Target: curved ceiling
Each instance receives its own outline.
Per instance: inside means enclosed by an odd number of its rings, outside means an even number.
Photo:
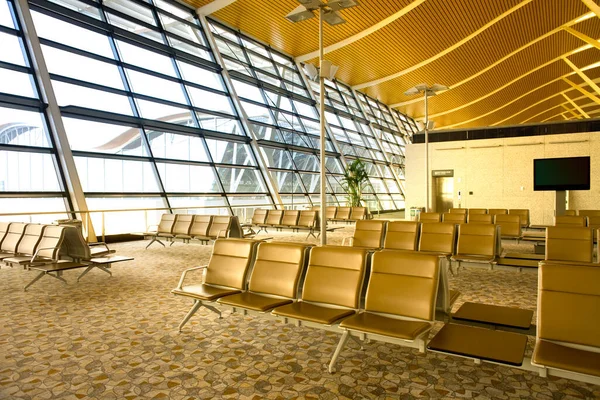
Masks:
[[[600,111],[600,25],[600,7],[597,0],[514,0],[492,1],[470,0],[359,0],[360,6],[341,11],[347,24],[324,27],[325,58],[340,66],[337,77],[348,84],[417,119],[424,118],[423,97],[403,95],[407,89],[420,83],[448,85],[451,89],[429,99],[429,115],[438,128],[458,129],[483,126],[494,126],[596,117]],[[302,61],[316,63],[315,55],[318,48],[318,18],[294,24],[284,17],[299,4],[296,0],[185,0],[188,4],[197,7],[216,18]]]

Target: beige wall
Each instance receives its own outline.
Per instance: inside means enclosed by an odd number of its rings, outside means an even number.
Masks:
[[[454,169],[454,206],[466,208],[530,208],[531,224],[553,224],[555,192],[533,192],[533,159],[576,156],[591,156],[591,191],[570,191],[569,195],[569,209],[600,209],[600,135],[593,133],[580,133],[517,138],[474,140],[437,143],[430,143],[430,170]],[[425,144],[409,144],[406,149],[406,208],[425,206]],[[458,199],[458,191],[461,191],[461,200]]]

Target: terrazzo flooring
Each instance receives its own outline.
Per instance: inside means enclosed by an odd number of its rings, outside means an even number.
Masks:
[[[98,270],[89,273],[79,284],[75,281],[80,271],[65,272],[68,285],[46,276],[24,293],[21,289],[35,274],[18,268],[1,268],[0,290],[3,294],[0,308],[0,399],[209,399],[216,398],[253,399],[424,398],[528,398],[543,399],[600,398],[600,387],[566,379],[542,378],[533,373],[486,363],[477,366],[470,360],[432,353],[420,354],[413,349],[372,341],[361,351],[351,342],[342,353],[335,374],[329,374],[325,368],[339,339],[337,333],[290,325],[264,318],[224,312],[222,319],[202,308],[179,334],[177,326],[191,305],[191,301],[169,294],[185,268],[206,264],[212,246],[178,243],[166,248],[155,245],[145,251],[146,240],[111,245],[119,255],[133,255],[134,261],[113,265],[113,278]],[[463,292],[453,310],[466,301],[520,307],[535,310],[537,274],[532,271],[468,268],[449,278],[451,288]],[[352,235],[353,227],[347,226],[329,236],[331,244],[339,244],[344,236]],[[279,240],[302,241],[306,234],[270,233]],[[532,251],[527,246],[505,243],[507,250]],[[527,353],[531,355],[533,340],[530,336]],[[443,324],[436,323],[434,334]]]

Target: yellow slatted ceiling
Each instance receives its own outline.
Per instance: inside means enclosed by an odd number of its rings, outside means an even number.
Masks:
[[[573,71],[563,60],[550,61],[587,44],[559,27],[590,12],[581,0],[430,0],[426,0],[407,14],[375,32],[326,55],[327,59],[340,66],[337,77],[349,85],[358,85],[387,77],[436,56],[516,6],[523,5],[452,51],[404,75],[360,90],[388,104],[404,103],[415,98],[402,95],[405,90],[419,83],[439,83],[451,86],[464,81],[468,81],[430,100],[429,111],[439,128],[453,124],[458,128],[492,125],[506,119],[501,125],[520,122],[530,117],[532,122],[551,117],[554,109],[545,114],[544,109],[566,101],[563,96],[558,95],[528,109],[537,102],[565,90],[570,97],[578,99],[582,95],[563,81],[547,83]],[[212,16],[294,57],[315,51],[318,47],[318,18],[294,24],[284,17],[299,4],[296,0],[237,0],[218,11]],[[332,27],[325,25],[325,46],[340,42],[374,25],[410,4],[414,0],[360,0],[360,6],[340,12],[348,23]],[[600,60],[600,50],[592,48],[567,57],[581,69]],[[600,39],[600,19],[595,16],[571,26],[576,30],[595,39]],[[398,110],[415,118],[423,118],[424,104],[419,98],[417,102],[399,106]],[[511,53],[545,35],[547,36],[482,73],[486,69]],[[196,8],[205,5],[211,0],[185,0]],[[593,79],[600,77],[600,68],[585,72]],[[581,98],[576,104],[588,105],[592,100]],[[578,76],[570,75],[569,79],[577,83],[583,82]],[[530,72],[549,62],[547,66]]]

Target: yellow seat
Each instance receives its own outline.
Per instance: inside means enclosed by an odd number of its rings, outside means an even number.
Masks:
[[[587,227],[587,217],[582,216],[564,215],[555,217],[554,226],[561,227]]]
[[[337,221],[348,221],[350,218],[350,216],[352,209],[351,207],[337,207],[337,210],[334,218],[331,218],[332,220]],[[330,219],[329,216],[328,219]]]
[[[506,209],[489,209],[488,212],[488,214],[495,216],[496,215],[504,215],[508,214],[508,210]]]
[[[458,262],[458,268],[464,262],[490,263],[490,267],[496,261],[497,251],[497,232],[496,225],[490,224],[460,224],[458,228],[458,234],[456,254],[451,257],[451,260]]]
[[[338,212],[338,207],[332,206],[327,206],[325,210],[325,217],[327,221],[332,220],[336,218],[337,210]]]
[[[156,231],[151,231],[150,229],[143,235],[153,237],[146,247],[146,250],[152,243],[156,242],[160,244],[164,247],[164,243],[158,237],[164,237],[168,238],[172,237],[173,228],[179,215],[175,214],[162,214],[161,219],[159,223],[156,227]]]
[[[451,208],[449,211],[449,213],[460,214],[466,215],[467,213],[467,209],[463,208]]]
[[[431,252],[443,254],[449,256],[455,253],[456,229],[455,224],[449,223],[438,223],[436,224],[423,224],[421,227],[421,231],[419,239],[419,252]]]
[[[565,210],[565,214],[563,215],[568,216],[575,216],[577,215],[576,210]]]
[[[300,212],[297,210],[284,210],[281,221],[279,225],[276,225],[276,227],[283,228],[289,228],[297,225],[297,224],[299,217]]]
[[[299,302],[275,308],[272,312],[276,316],[324,325],[331,325],[343,318],[354,314],[359,306],[360,295],[363,283],[366,266],[367,254],[364,249],[350,247],[330,246],[314,247],[310,254],[309,264],[304,283],[301,300]]]
[[[529,209],[509,209],[508,212],[509,215],[519,215],[521,224],[522,227],[525,228],[529,227],[530,223],[530,216]]]
[[[417,250],[417,242],[420,224],[418,222],[408,221],[388,221],[387,231],[385,236],[384,249],[397,250],[406,250],[413,251]]]
[[[466,223],[467,219],[467,214],[459,213],[456,212],[452,213],[443,213],[442,216],[442,222],[452,223],[459,224]]]
[[[488,210],[487,209],[477,208],[469,208],[468,211],[468,215],[477,215],[488,214]]]
[[[590,217],[600,217],[600,210],[579,210],[578,213],[579,216]]]
[[[352,207],[350,216],[350,220],[355,220],[353,221],[365,219],[366,215],[366,208],[364,207]]]
[[[477,223],[492,224],[493,222],[493,216],[488,214],[472,214],[470,211],[467,218],[467,223]]]
[[[279,306],[293,302],[297,296],[299,280],[305,264],[307,244],[270,242],[272,243],[259,243],[256,259],[249,282],[248,291],[219,299],[218,303],[250,310],[264,312]]]
[[[267,210],[267,215],[264,223],[258,225],[260,229],[257,233],[260,233],[261,230],[264,230],[266,233],[268,227],[274,227],[280,225],[281,225],[281,221],[283,217],[283,210]]]
[[[25,230],[28,224],[22,223],[10,223],[10,224],[2,242],[0,245],[0,260],[8,258],[16,255],[18,246],[20,242],[23,237]]]
[[[240,292],[245,289],[246,275],[249,268],[254,259],[256,245],[260,242],[255,240],[243,239],[218,239],[214,242],[213,251],[208,265],[188,269],[183,272],[177,287],[172,290],[173,294],[191,298],[194,302],[192,307],[179,325],[179,331],[196,312],[202,306],[221,315],[219,310],[204,302],[210,302],[222,297]],[[204,280],[199,283],[190,285],[183,285],[188,273],[196,270],[206,270]]]
[[[520,239],[522,236],[522,231],[520,221],[520,217],[517,215],[499,214],[494,215],[494,224],[500,226],[500,233],[502,238],[516,239]]]
[[[547,368],[560,370],[574,372],[600,378],[600,308],[600,268],[595,266],[543,261],[540,265],[538,284],[538,306],[536,343],[532,358],[532,363]],[[596,379],[595,384],[600,383],[600,379]]]
[[[354,247],[358,247],[370,249],[382,249],[385,229],[387,221],[381,220],[357,220],[353,238],[344,238],[343,244],[345,243],[345,239],[351,239],[351,245]]]
[[[192,239],[193,238],[201,241],[202,242],[207,242],[211,239],[208,236],[208,234],[213,217],[209,215],[195,215],[193,220],[189,231],[187,235],[178,234],[177,237],[186,240]]]
[[[440,271],[440,257],[416,252],[396,251],[387,250],[375,252],[372,261],[371,272],[366,295],[364,312],[343,320],[339,325],[344,331],[329,366],[329,371],[332,372],[336,361],[346,342],[353,333],[369,338],[416,347],[424,353],[428,333],[433,324],[435,316],[435,307]]]
[[[436,223],[441,221],[441,216],[439,213],[431,212],[428,212],[424,213],[420,213],[419,216],[419,222],[424,223],[432,223],[432,222]]]
[[[591,228],[579,227],[548,227],[546,233],[546,249],[545,260],[562,261],[586,262],[591,263],[593,259],[593,233]]]

